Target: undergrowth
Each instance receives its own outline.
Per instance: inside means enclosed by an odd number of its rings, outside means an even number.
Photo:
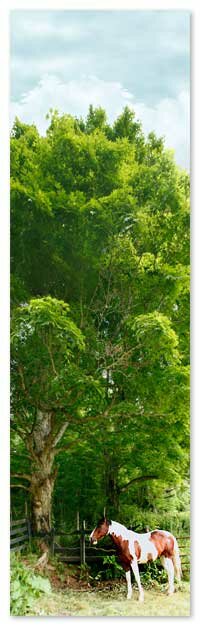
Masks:
[[[14,554],[11,554],[11,569],[10,592],[10,611],[11,615],[19,615],[24,616],[34,606],[35,600],[43,594],[51,594],[51,585],[49,579],[34,573],[32,566],[29,567],[24,564],[20,557]]]

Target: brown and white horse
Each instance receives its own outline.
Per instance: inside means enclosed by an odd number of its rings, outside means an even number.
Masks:
[[[123,525],[117,522],[109,520],[104,517],[100,520],[90,536],[90,540],[91,544],[95,544],[106,535],[110,535],[116,547],[119,559],[126,574],[127,588],[127,598],[130,599],[132,595],[131,574],[132,569],[139,589],[139,600],[141,603],[144,599],[144,594],[140,579],[139,570],[138,565],[152,561],[160,557],[161,562],[168,575],[168,594],[174,593],[174,572],[179,582],[181,579],[181,564],[177,540],[170,532],[162,530],[156,530],[145,533],[137,533],[128,529]]]

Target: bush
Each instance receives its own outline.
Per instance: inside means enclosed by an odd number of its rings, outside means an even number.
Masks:
[[[123,572],[123,570],[122,566],[118,563],[116,558],[115,555],[110,555],[112,556],[107,555],[109,556],[105,556],[103,560],[103,565],[108,565],[108,567],[106,569],[106,579],[114,578],[118,578],[122,576]]]
[[[166,583],[167,581],[167,576],[166,572],[160,564],[161,563],[155,562],[150,562],[143,566],[143,571],[140,570],[140,575],[142,584],[143,584],[147,587],[151,587],[154,583],[161,585]]]
[[[31,570],[27,568],[19,557],[14,554],[11,554],[11,571],[10,594],[10,611],[11,615],[27,615],[30,609],[33,607],[35,599],[39,597],[43,593],[49,594],[51,591],[51,586],[49,580],[39,575],[34,574]]]
[[[147,527],[151,530],[156,528],[160,528],[172,532],[175,536],[179,536],[187,534],[190,535],[190,511],[179,511],[175,510],[171,511],[160,511],[154,512],[147,510],[142,509],[136,506],[129,507],[127,504],[123,511],[124,512],[123,523],[128,527],[130,527],[137,532],[145,532]]]
[[[159,562],[151,562],[139,566],[140,575],[142,584],[147,588],[158,584],[159,586],[167,582],[167,576],[165,571]],[[89,576],[95,580],[106,580],[124,578],[124,571],[121,565],[119,564],[115,555],[109,555],[104,557],[103,562],[104,569],[99,570],[96,574],[93,568],[93,576]],[[135,579],[132,574],[132,582],[135,583]]]
[[[121,566],[118,562],[115,555],[108,555],[103,558],[102,566],[103,564],[103,569],[99,570],[95,563],[91,569],[91,572],[93,580],[106,580],[120,578],[123,576],[124,572],[123,568]]]

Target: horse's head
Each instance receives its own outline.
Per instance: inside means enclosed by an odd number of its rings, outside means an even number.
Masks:
[[[111,521],[104,517],[102,518],[101,518],[96,526],[92,532],[90,536],[90,543],[95,545],[98,541],[106,535],[108,534],[109,527],[111,523]]]

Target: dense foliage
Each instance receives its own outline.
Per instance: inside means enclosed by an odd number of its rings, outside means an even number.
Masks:
[[[34,573],[33,569],[28,568],[15,554],[12,554],[11,559],[11,570],[10,593],[10,611],[11,615],[18,615],[25,616],[34,606],[35,601],[42,593],[49,594],[51,591],[51,587],[49,579],[38,574]]]
[[[12,363],[12,438],[13,508],[18,511],[26,490],[30,496],[33,514],[44,519],[47,526],[51,524],[47,511],[57,525],[74,526],[78,509],[91,525],[105,506],[110,515],[129,523],[143,525],[166,518],[167,524],[180,523],[188,508],[189,434],[189,175],[176,166],[172,152],[165,149],[164,140],[151,133],[146,140],[133,112],[126,108],[112,126],[108,124],[105,111],[91,107],[86,120],[51,112],[49,128],[45,137],[41,137],[35,127],[15,121],[11,139],[11,233]],[[37,478],[49,494],[48,502],[44,501]],[[21,490],[16,488],[21,474]]]

